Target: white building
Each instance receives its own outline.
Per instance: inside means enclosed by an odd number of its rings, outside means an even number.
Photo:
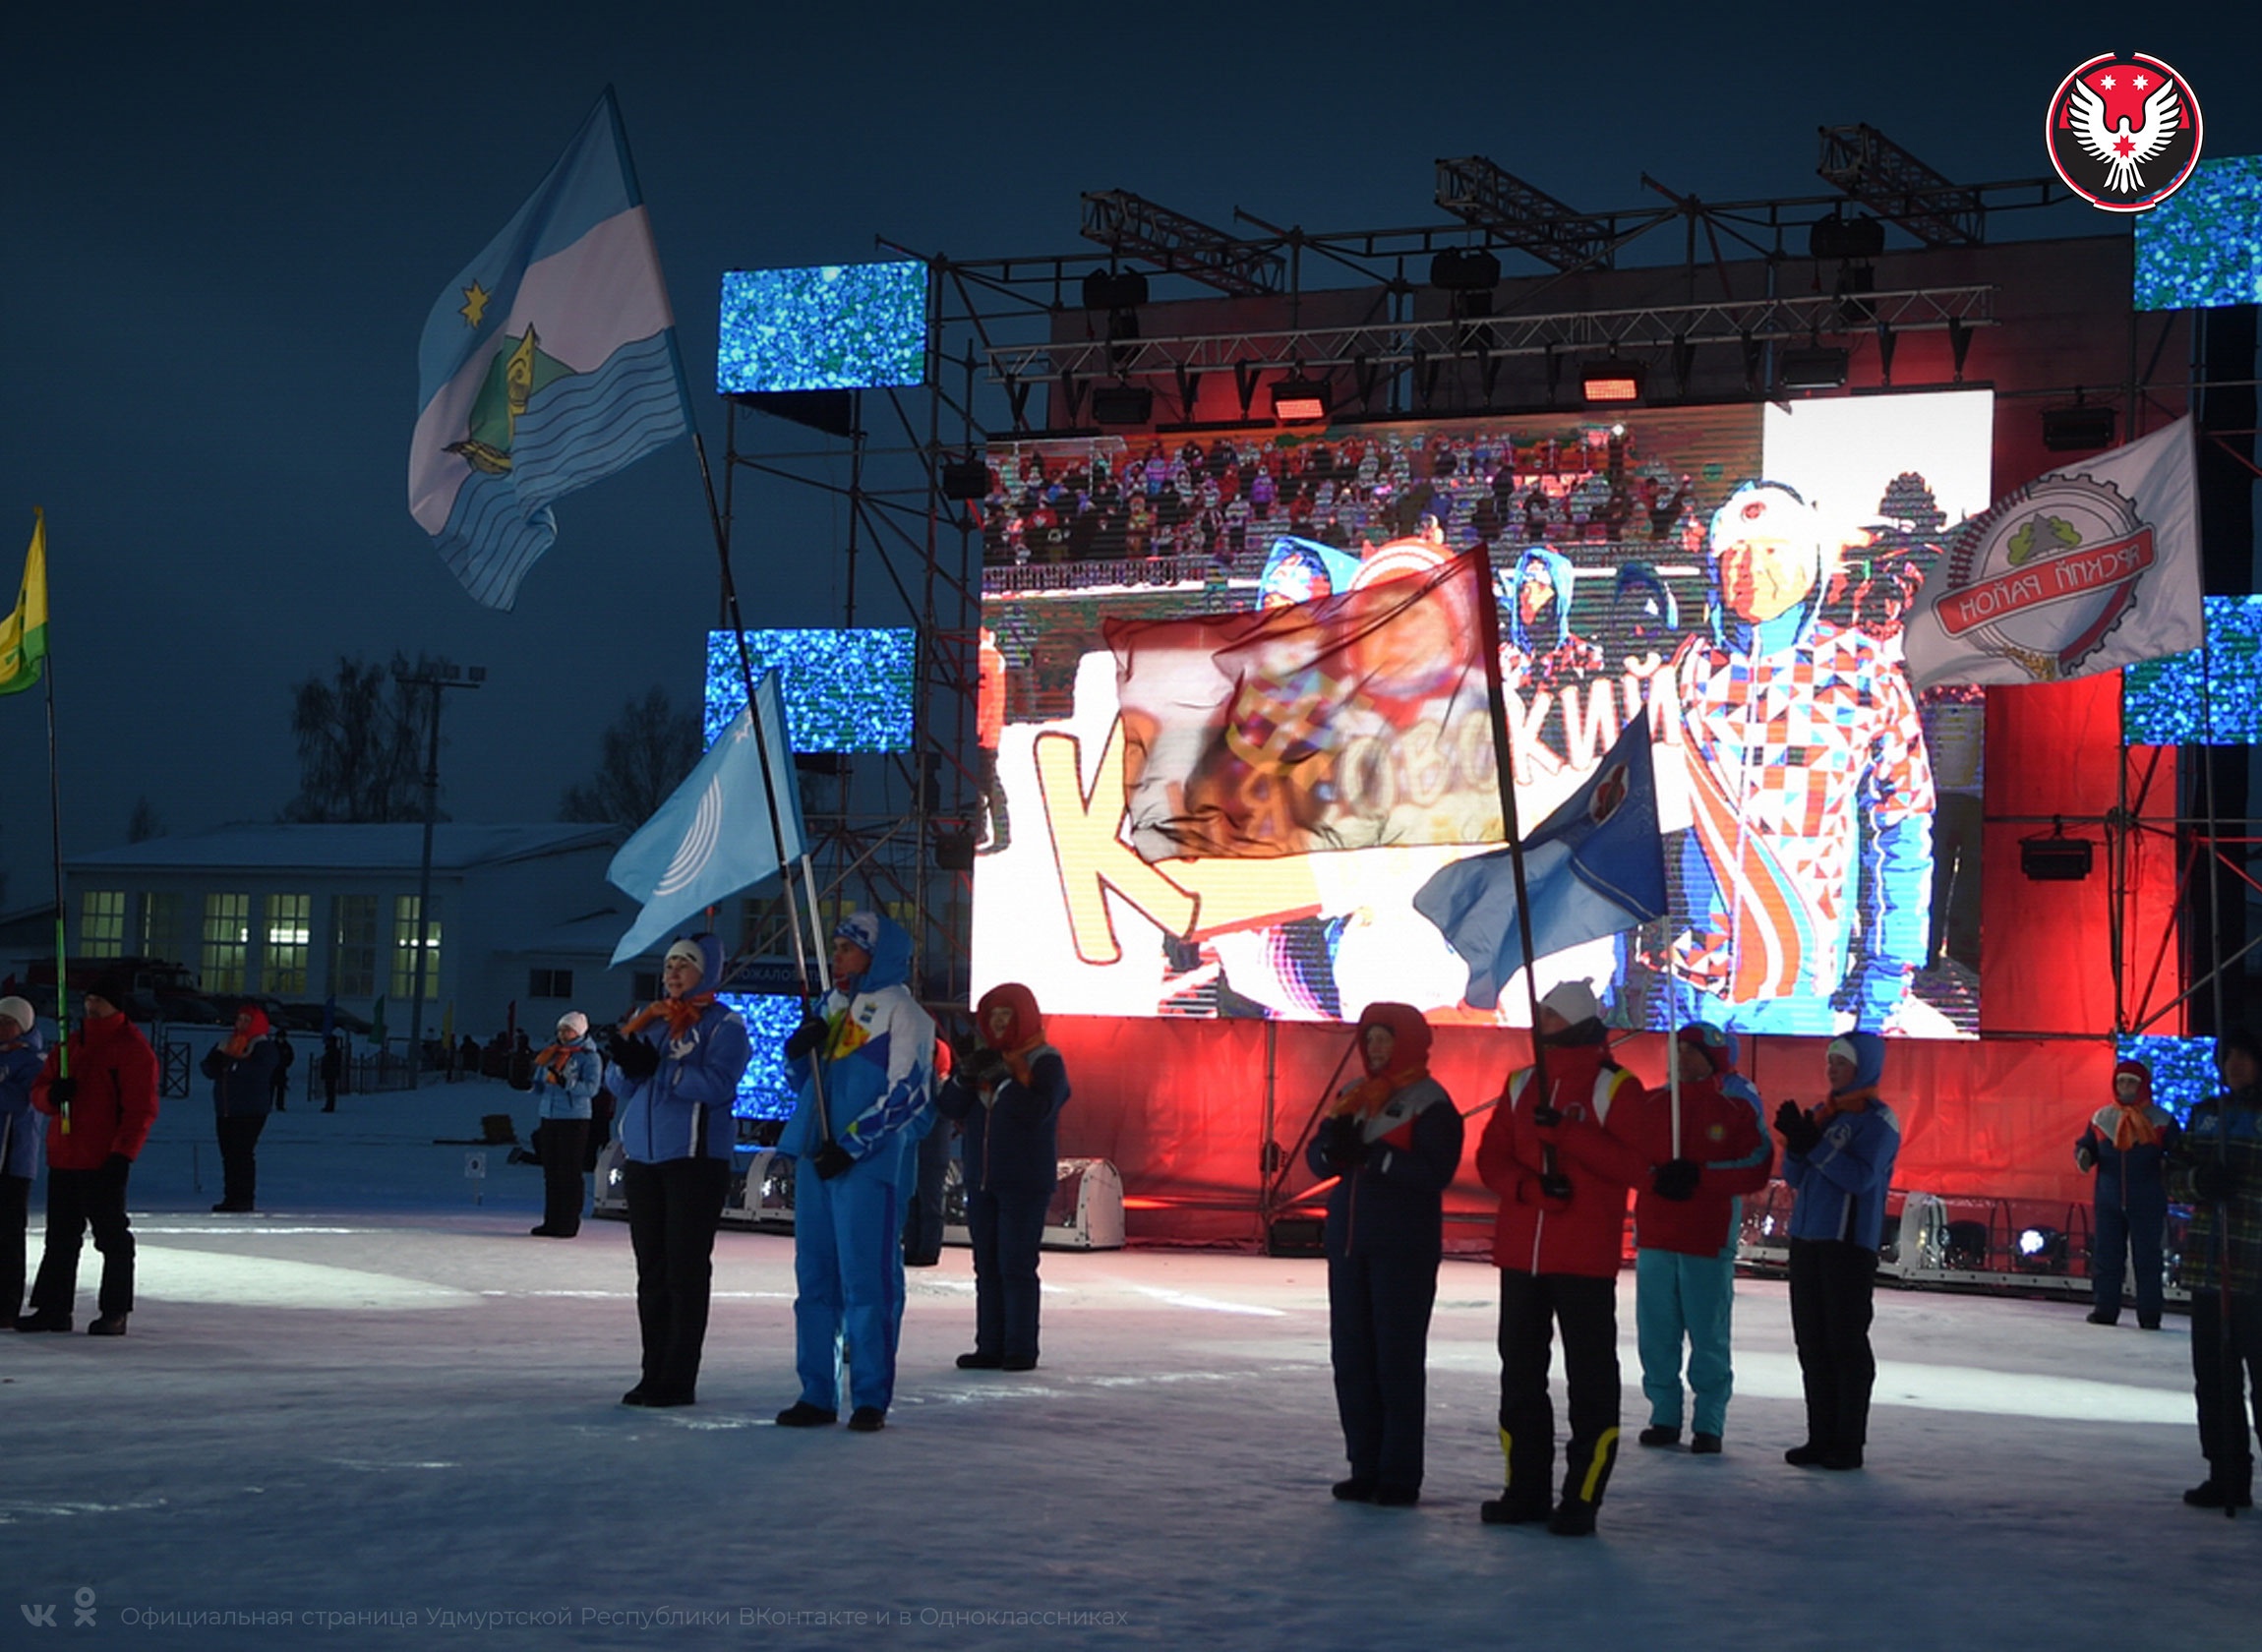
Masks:
[[[202,991],[319,1003],[333,995],[339,1007],[367,1017],[382,996],[390,1032],[406,1034],[417,972],[421,824],[255,824],[161,837],[67,860],[72,952],[78,958],[143,956],[178,961],[197,976]],[[455,1033],[492,1034],[515,1002],[519,1025],[539,1033],[567,1007],[607,1019],[659,989],[650,960],[611,971],[606,961],[638,909],[604,881],[604,871],[625,832],[610,825],[444,823],[435,827],[423,1028],[431,1038],[450,1017]]]

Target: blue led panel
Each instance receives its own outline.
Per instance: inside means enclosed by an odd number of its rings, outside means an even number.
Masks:
[[[2124,667],[2123,732],[2125,743],[2162,745],[2185,743],[2241,745],[2262,743],[2262,597],[2209,597],[2204,598],[2207,644],[2199,649]]]
[[[2221,1092],[2223,1088],[2214,1063],[2213,1038],[2126,1034],[2115,1039],[2116,1058],[2145,1062],[2151,1072],[2153,1098],[2183,1122],[2195,1103]]]
[[[744,633],[756,679],[773,668],[780,672],[791,740],[797,753],[908,751],[913,745],[916,691],[916,631],[909,628],[839,629],[752,630]],[[733,632],[716,629],[707,638],[704,697],[704,741],[709,744],[745,704],[744,679]]]
[[[739,1084],[734,1108],[735,1115],[744,1118],[785,1119],[792,1113],[798,1094],[786,1076],[782,1044],[798,1026],[802,1016],[801,999],[788,995],[721,993],[717,999],[742,1016],[748,1031],[752,1056]]]
[[[2262,301],[2262,156],[2237,156],[2200,161],[2184,186],[2160,206],[2136,216],[2135,231],[2134,308],[2143,311],[2244,305]]]
[[[928,267],[909,262],[726,272],[722,280],[717,390],[722,394],[920,385],[925,379]]]

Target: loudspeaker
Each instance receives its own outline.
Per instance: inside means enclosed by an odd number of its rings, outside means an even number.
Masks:
[[[1274,1218],[1267,1232],[1267,1254],[1274,1257],[1314,1258],[1325,1256],[1325,1215],[1291,1215]]]

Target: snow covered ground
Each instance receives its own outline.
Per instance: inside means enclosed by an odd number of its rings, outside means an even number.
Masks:
[[[2086,1326],[2081,1306],[1880,1291],[1875,1339],[1883,1364],[1866,1472],[1803,1473],[1780,1460],[1803,1434],[1783,1286],[1740,1286],[1737,1394],[1721,1458],[1626,1447],[1592,1543],[1478,1523],[1478,1501],[1497,1492],[1495,1274],[1479,1263],[1447,1263],[1432,1340],[1428,1484],[1418,1509],[1335,1504],[1327,1486],[1343,1471],[1329,1381],[1323,1264],[1171,1251],[1046,1255],[1043,1366],[1023,1376],[954,1370],[972,1335],[966,1253],[912,1275],[897,1402],[883,1434],[776,1431],[769,1419],[793,1397],[791,1239],[725,1231],[699,1405],[670,1412],[618,1406],[637,1371],[625,1228],[592,1221],[572,1243],[531,1239],[540,1173],[490,1159],[484,1182],[465,1179],[462,1138],[518,1097],[471,1084],[278,1116],[261,1146],[261,1215],[220,1217],[206,1103],[173,1102],[134,1177],[142,1296],[128,1338],[0,1337],[0,1646],[141,1647],[800,1645],[1547,1646],[1559,1648],[2250,1647],[2262,1619],[2262,1519],[2194,1512],[2176,1495],[2202,1475],[2190,1419],[2186,1322],[2157,1333]],[[1642,1422],[1628,1273],[1620,1291],[1628,1439]],[[82,1273],[81,1327],[92,1311],[92,1251]]]

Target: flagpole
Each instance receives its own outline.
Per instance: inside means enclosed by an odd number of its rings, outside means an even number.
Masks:
[[[1682,1150],[1681,1062],[1678,1032],[1678,976],[1674,965],[1669,923],[1665,956],[1668,987],[1668,1075],[1671,1126],[1671,1158],[1681,1158]]]
[[[1476,558],[1480,586],[1479,615],[1480,640],[1483,651],[1499,790],[1504,813],[1504,829],[1509,847],[1530,1019],[1530,1038],[1534,1075],[1541,1105],[1549,1104],[1550,1095],[1538,1024],[1539,1006],[1534,968],[1533,939],[1520,830],[1515,794],[1512,745],[1505,715],[1505,685],[1501,677],[1499,627],[1489,552],[1483,546],[1467,554]],[[1552,1174],[1552,1151],[1549,1148],[1549,1169]]]
[[[70,1076],[66,916],[66,890],[61,850],[58,748],[50,600],[49,617],[43,621],[48,634],[41,664],[47,732],[47,749],[50,790],[51,854],[55,898],[57,1073],[62,1079]],[[43,510],[35,507],[34,541],[40,546],[44,561]],[[71,1131],[70,1107],[67,1101],[58,1106],[60,1132],[67,1136]]]

